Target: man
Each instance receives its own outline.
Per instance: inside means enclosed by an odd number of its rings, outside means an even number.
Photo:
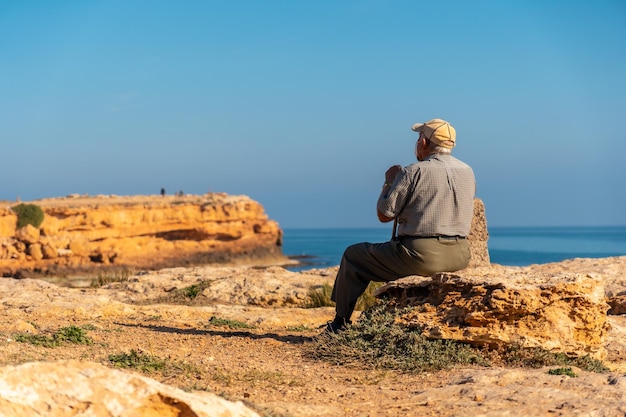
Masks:
[[[381,243],[359,243],[348,247],[344,252],[335,282],[331,299],[336,302],[336,317],[326,325],[326,332],[336,333],[344,329],[349,322],[358,298],[366,289],[370,281],[388,282],[410,275],[429,276],[437,272],[452,272],[465,268],[470,260],[470,250],[467,238],[471,226],[475,188],[475,178],[471,167],[450,155],[456,143],[456,131],[449,123],[441,119],[434,119],[427,122],[413,124],[412,130],[420,133],[414,149],[418,162],[403,168],[397,164],[386,171],[384,185],[377,202],[378,219],[382,222],[395,221],[392,241]]]

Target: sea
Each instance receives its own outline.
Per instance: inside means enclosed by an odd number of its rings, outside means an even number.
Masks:
[[[523,266],[556,262],[574,258],[600,258],[626,255],[626,226],[618,226],[584,227],[489,227],[488,248],[491,262],[507,266]],[[294,271],[330,267],[339,265],[343,251],[349,245],[360,242],[383,242],[391,239],[391,228],[321,228],[317,229],[297,228],[284,228],[283,253],[300,263],[287,269]]]

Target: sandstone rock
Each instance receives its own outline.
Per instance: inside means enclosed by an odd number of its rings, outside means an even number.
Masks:
[[[37,228],[29,224],[25,225],[27,226],[22,227],[16,231],[15,235],[16,239],[17,239],[28,244],[30,244],[38,242],[40,237],[40,230]]]
[[[490,263],[490,259],[488,249],[488,240],[489,236],[487,227],[487,223],[484,203],[480,199],[476,198],[474,201],[474,210],[470,234],[468,238],[470,244],[471,256],[469,267],[488,266]]]
[[[77,195],[54,199],[35,201],[46,214],[40,230],[29,225],[16,231],[8,226],[17,220],[11,209],[0,209],[0,232],[24,244],[52,245],[50,249],[42,249],[42,257],[32,255],[25,264],[22,257],[1,257],[0,262],[0,273],[6,275],[11,271],[18,271],[20,276],[88,274],[96,275],[105,266],[123,266],[131,268],[159,269],[173,266],[207,264],[249,264],[262,265],[291,263],[282,253],[282,232],[277,223],[269,219],[260,204],[245,196],[232,196],[212,193],[202,196],[140,196],[95,198]],[[70,250],[63,256],[76,258],[67,262],[56,262],[56,248]],[[15,245],[19,253],[25,251]]]
[[[57,256],[60,257],[70,257],[73,255],[73,251],[70,249],[63,248],[59,248],[58,250],[57,248]]]
[[[518,269],[492,268],[465,269],[457,275],[448,273],[436,274],[431,278],[409,277],[390,283],[378,289],[376,295],[390,297],[401,307],[407,306],[412,308],[398,317],[397,321],[408,326],[420,328],[427,337],[435,339],[446,339],[481,345],[515,344],[524,347],[539,347],[573,356],[589,356],[602,360],[605,356],[604,341],[609,328],[606,314],[609,307],[606,302],[603,281],[588,275],[567,273],[553,274],[524,273]]]
[[[53,259],[57,257],[58,255],[58,249],[56,249],[53,245],[49,244],[44,244],[46,245],[42,245],[42,253],[44,258],[47,259]]]
[[[617,315],[620,314],[626,314],[626,256],[619,256],[596,259],[592,258],[580,258],[567,260],[560,262],[538,265],[532,265],[527,268],[528,273],[543,272],[552,272],[557,273],[564,270],[569,272],[587,274],[603,282],[605,287],[605,291],[610,307],[609,314]]]
[[[68,249],[72,255],[75,255],[79,257],[83,257],[88,256],[90,251],[88,243],[86,240],[79,239],[75,239],[70,241]]]
[[[8,238],[3,238],[3,240],[0,244],[0,259],[11,259],[15,256],[17,255],[17,251],[15,247],[10,240],[6,239]]]
[[[33,260],[38,261],[42,260],[43,258],[42,245],[38,243],[33,243],[28,246],[27,254],[30,255]]]
[[[68,360],[56,362],[34,362],[16,366],[10,366],[0,369],[0,416],[7,417],[41,416],[50,417],[88,416],[93,417],[175,416],[220,417],[258,417],[257,413],[238,402],[231,402],[210,393],[189,393],[160,383],[144,376],[113,370],[94,363]]]
[[[242,267],[195,267],[193,268],[170,268],[157,271],[142,272],[131,277],[126,281],[108,284],[101,290],[110,290],[117,301],[128,303],[154,303],[164,299],[172,293],[194,286],[203,289],[201,294],[196,300],[196,304],[213,305],[234,305],[266,307],[305,307],[309,300],[308,294],[312,287],[332,283],[335,275],[322,270],[302,274],[289,271],[281,267],[254,268]]]
[[[14,241],[14,247],[17,252],[21,253],[25,253],[27,248],[27,246],[24,242],[20,241]]]
[[[14,333],[33,333],[36,331],[36,327],[32,324],[26,321],[19,319],[9,322],[7,326],[7,330]]]
[[[300,274],[287,271],[279,267],[271,268],[271,272],[256,268],[195,267],[191,268],[174,268],[138,274],[130,277],[127,281],[112,283],[100,288],[65,288],[39,279],[0,279],[0,314],[8,324],[17,320],[27,321],[33,314],[64,320],[97,320],[105,317],[112,318],[164,316],[171,320],[183,323],[207,322],[211,317],[217,315],[224,318],[239,321],[262,328],[309,325],[315,327],[333,317],[333,308],[312,309],[302,308],[307,302],[306,295],[310,286],[333,282],[334,275],[323,272]],[[215,283],[207,296],[199,295],[193,306],[173,305],[167,300],[173,293],[203,282]],[[262,292],[264,288],[272,289],[272,294],[261,299],[255,295]]]
[[[17,221],[17,216],[15,212],[9,208],[0,208],[0,238],[6,238],[15,236]]]

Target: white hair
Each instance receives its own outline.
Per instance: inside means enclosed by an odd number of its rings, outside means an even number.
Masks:
[[[428,140],[429,148],[429,153],[432,154],[446,154],[448,155],[452,153],[452,148],[449,148],[438,145],[432,141]]]

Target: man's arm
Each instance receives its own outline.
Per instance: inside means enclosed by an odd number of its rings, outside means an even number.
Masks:
[[[385,183],[382,190],[382,193],[386,193],[390,190],[393,183],[398,173],[402,172],[402,167],[399,165],[394,165],[387,170],[385,174]],[[394,217],[388,217],[382,213],[377,209],[378,220],[384,223],[394,220]]]

